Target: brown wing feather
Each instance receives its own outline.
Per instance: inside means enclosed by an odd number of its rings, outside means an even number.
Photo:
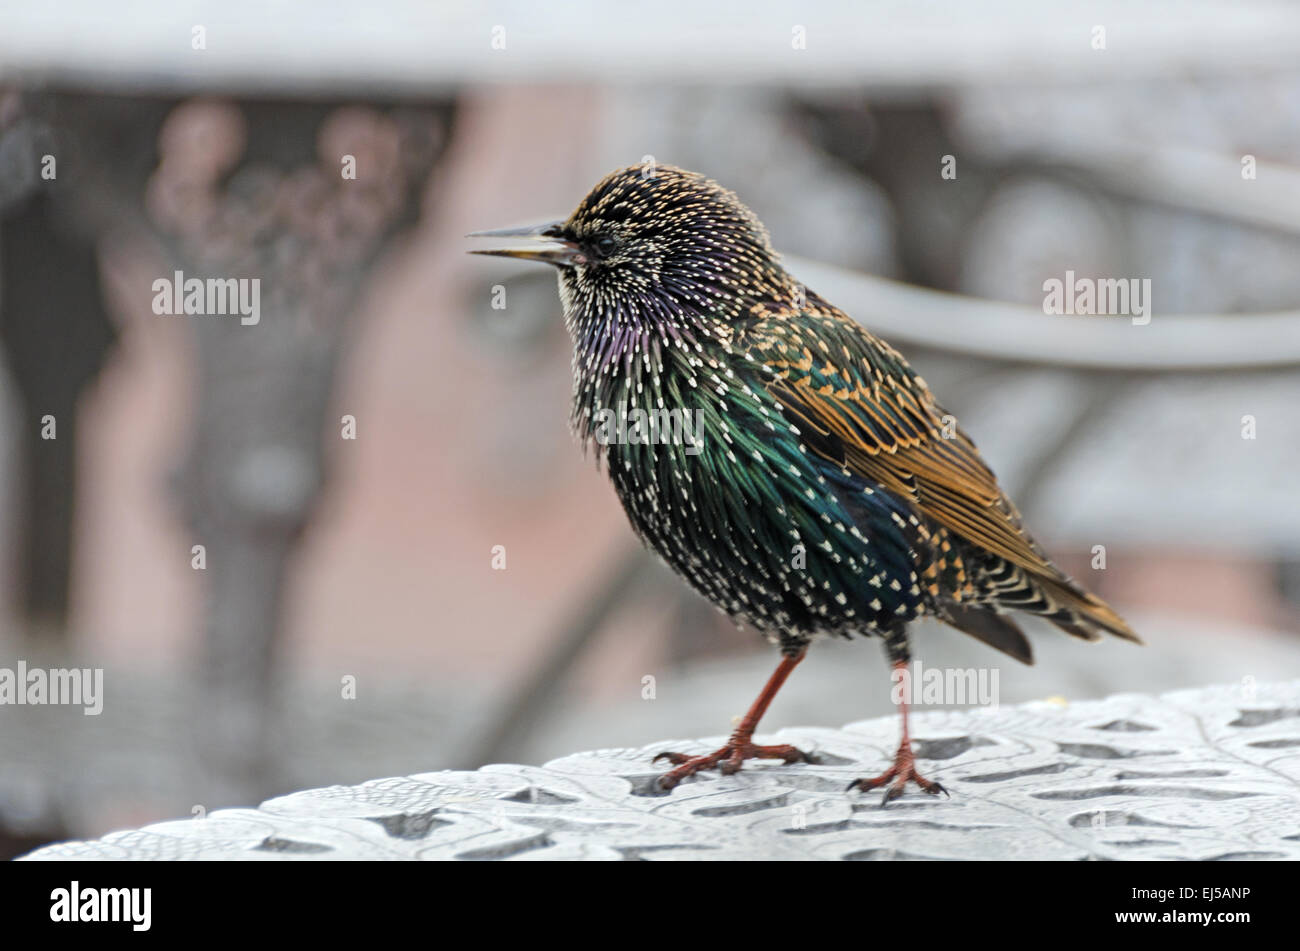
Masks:
[[[772,314],[755,322],[738,342],[774,371],[768,382],[769,390],[782,402],[787,416],[799,420],[813,449],[910,501],[926,516],[975,545],[1023,569],[1060,604],[1118,636],[1138,641],[1138,637],[1106,603],[1079,588],[1056,568],[1022,527],[1020,514],[1002,490],[971,439],[954,422],[898,352],[812,293],[803,312]]]

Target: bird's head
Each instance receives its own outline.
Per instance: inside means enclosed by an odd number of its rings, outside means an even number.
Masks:
[[[731,322],[744,316],[755,303],[790,298],[794,283],[784,272],[761,221],[731,192],[699,174],[672,166],[630,166],[610,173],[591,190],[567,220],[526,228],[474,233],[478,237],[516,237],[538,242],[527,247],[494,249],[472,252],[544,262],[558,267],[561,296],[571,328],[593,330],[592,322],[615,326],[620,320],[651,331],[665,322],[699,320]]]

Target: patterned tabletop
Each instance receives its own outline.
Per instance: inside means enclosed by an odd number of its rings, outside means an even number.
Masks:
[[[796,728],[765,735],[817,753],[818,765],[750,764],[732,777],[705,773],[665,795],[654,791],[651,757],[661,749],[713,749],[722,738],[573,754],[542,766],[492,765],[473,772],[444,771],[305,791],[267,801],[259,809],[232,809],[40,849],[26,859],[884,859],[1300,859],[1300,680],[1270,685],[1242,684],[1174,692],[1157,697],[1129,694],[1071,704],[1044,701],[998,709],[913,713],[921,770],[951,790],[951,798],[932,798],[914,790],[882,809],[879,796],[844,792],[849,780],[882,771],[898,740],[894,717],[852,723],[842,729]]]

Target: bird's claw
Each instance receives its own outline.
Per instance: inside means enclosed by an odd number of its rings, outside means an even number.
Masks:
[[[652,759],[652,764],[657,762],[661,759],[665,759],[674,765],[679,765],[687,761],[692,758],[689,754],[665,751],[658,754]]]
[[[694,755],[664,751],[653,757],[652,763],[664,758],[675,766],[657,779],[657,787],[668,792],[686,778],[702,770],[716,768],[724,775],[730,775],[739,771],[745,759],[781,759],[787,764],[798,762],[814,764],[818,761],[811,755],[791,745],[786,744],[765,746],[757,745],[748,740],[732,740],[726,745],[710,754]]]
[[[924,778],[917,772],[913,753],[909,745],[900,746],[893,765],[879,776],[854,780],[846,789],[846,792],[856,789],[864,791],[886,786],[880,805],[883,809],[888,803],[902,795],[908,782],[914,782],[922,790],[931,795],[942,794],[950,798],[949,792],[940,783]]]

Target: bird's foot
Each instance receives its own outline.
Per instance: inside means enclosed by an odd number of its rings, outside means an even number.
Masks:
[[[924,791],[932,795],[942,794],[949,795],[946,789],[937,782],[922,777],[916,770],[914,754],[909,743],[903,743],[898,749],[894,763],[887,771],[876,777],[857,779],[849,785],[846,791],[857,789],[867,791],[889,784],[880,803],[882,808],[892,800],[901,796],[908,782],[914,782]]]
[[[659,788],[665,791],[671,790],[684,779],[702,770],[716,768],[724,775],[735,774],[745,759],[780,759],[788,764],[797,762],[816,763],[815,758],[791,745],[757,745],[748,739],[733,738],[727,744],[715,752],[704,755],[691,755],[674,752],[661,752],[651,762],[666,759],[676,767],[663,774],[657,781]]]

